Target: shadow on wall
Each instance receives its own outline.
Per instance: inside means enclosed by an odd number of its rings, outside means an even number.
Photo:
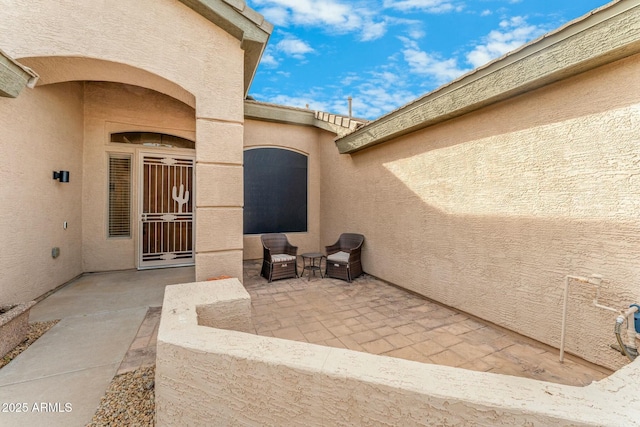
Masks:
[[[564,275],[600,273],[605,279],[601,292],[603,304],[623,308],[640,299],[634,285],[640,276],[635,262],[640,256],[640,228],[637,224],[640,207],[640,183],[634,182],[635,158],[634,131],[640,128],[640,108],[636,106],[605,113],[476,140],[424,147],[448,130],[449,126],[404,137],[389,148],[381,145],[338,161],[325,185],[332,190],[323,194],[323,237],[347,230],[364,234],[363,264],[366,272],[415,292],[553,346],[559,347]],[[614,315],[591,306],[596,290],[592,287],[579,287],[571,291],[567,343],[568,351],[592,362],[617,370],[627,360],[607,347],[614,342]],[[354,199],[352,189],[356,187],[362,196]],[[351,182],[349,188],[333,184],[339,182]],[[602,141],[620,141],[616,144],[606,144]]]

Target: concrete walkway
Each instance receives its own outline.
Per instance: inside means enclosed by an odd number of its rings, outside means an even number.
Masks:
[[[90,422],[109,384],[114,376],[137,333],[149,307],[162,306],[165,285],[194,281],[194,269],[189,267],[143,271],[129,271],[87,275],[67,285],[32,308],[29,322],[62,320],[9,364],[0,370],[0,426],[84,426]]]

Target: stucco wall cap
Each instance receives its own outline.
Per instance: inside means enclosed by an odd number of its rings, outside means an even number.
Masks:
[[[19,63],[0,49],[0,96],[16,98],[25,86],[31,88],[35,87],[39,77],[33,70]]]
[[[347,135],[336,140],[340,153],[352,153],[513,97],[627,57],[640,52],[640,0],[616,0],[589,13],[489,63],[470,72],[451,82],[359,128]]]

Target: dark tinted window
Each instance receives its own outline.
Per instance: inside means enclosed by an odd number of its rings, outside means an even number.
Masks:
[[[244,153],[244,234],[257,234],[277,232],[307,232],[307,169],[308,161],[307,156],[293,151],[275,148],[248,149]]]

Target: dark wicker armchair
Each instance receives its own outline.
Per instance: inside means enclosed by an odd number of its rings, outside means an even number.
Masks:
[[[290,244],[285,234],[279,233],[261,235],[261,239],[263,247],[263,261],[261,275],[270,281],[280,279],[294,277],[298,277],[297,268],[297,247]]]
[[[343,233],[335,244],[326,247],[327,258],[326,265],[326,276],[337,278],[350,282],[357,277],[363,272],[361,260],[361,250],[364,240],[364,236],[360,234],[347,233]]]

